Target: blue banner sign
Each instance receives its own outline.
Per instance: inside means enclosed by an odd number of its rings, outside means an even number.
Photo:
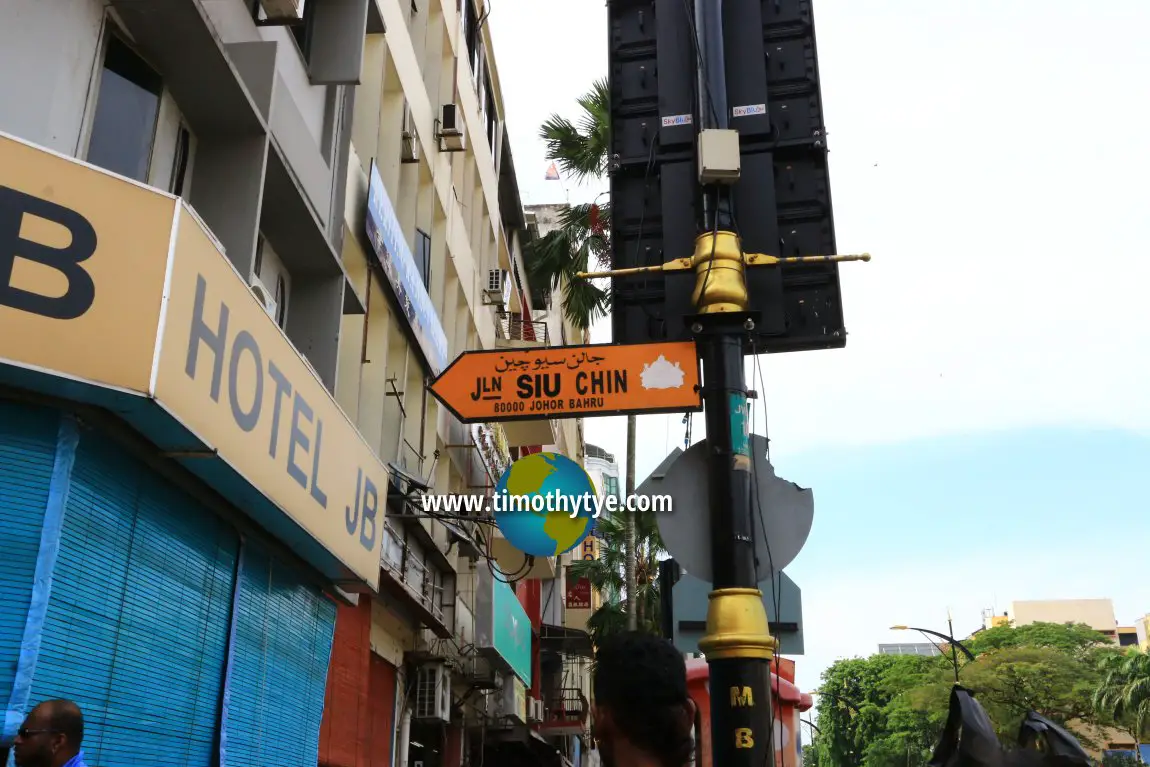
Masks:
[[[419,344],[423,355],[433,375],[439,375],[446,367],[448,360],[448,344],[444,331],[405,238],[376,166],[373,160],[369,184],[366,220],[367,234],[401,310]]]

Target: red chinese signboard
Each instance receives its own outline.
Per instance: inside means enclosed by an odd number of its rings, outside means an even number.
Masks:
[[[566,576],[566,608],[571,609],[591,609],[591,584],[587,578],[576,578],[572,575],[570,566],[568,566]]]

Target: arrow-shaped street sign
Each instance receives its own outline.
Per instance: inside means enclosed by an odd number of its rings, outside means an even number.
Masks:
[[[698,411],[702,409],[696,344],[692,341],[667,343],[624,345],[594,345],[464,352],[457,357],[430,386],[431,393],[463,423],[570,418],[608,415]]]

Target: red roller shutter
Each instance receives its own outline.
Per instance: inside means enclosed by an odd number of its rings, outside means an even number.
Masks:
[[[395,729],[394,717],[396,682],[396,670],[394,666],[378,655],[370,653],[369,707],[368,740],[369,744],[368,757],[365,763],[366,767],[391,767],[393,738]]]
[[[370,655],[371,601],[363,597],[357,606],[339,605],[326,690],[324,711],[320,736],[319,763],[321,767],[360,767],[367,764],[368,741],[360,735],[367,732],[369,659]]]
[[[446,738],[445,751],[443,759],[443,767],[461,767],[463,752],[463,729],[462,725],[453,723],[447,727],[446,734]]]

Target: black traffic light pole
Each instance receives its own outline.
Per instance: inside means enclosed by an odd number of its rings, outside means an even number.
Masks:
[[[752,472],[743,349],[745,336],[754,328],[745,279],[743,253],[731,213],[729,185],[716,183],[703,186],[702,218],[695,246],[696,287],[692,297],[696,313],[690,328],[699,344],[703,366],[703,396],[706,424],[712,541],[713,590],[709,598],[706,633],[698,645],[708,660],[711,697],[712,765],[727,767],[759,767],[772,761],[770,665],[775,645],[768,629],[768,618],[757,583],[751,508]],[[729,129],[723,32],[723,0],[695,0],[695,15],[699,49],[697,57],[700,125],[704,129]]]
[[[751,305],[745,269],[828,262],[867,261],[870,255],[787,256],[744,252],[732,203],[732,190],[742,164],[738,135],[732,137],[726,73],[763,66],[763,60],[738,43],[757,0],[694,0],[693,12],[686,0],[609,0],[612,55],[612,203],[629,201],[629,216],[617,209],[612,244],[614,270],[578,273],[582,279],[611,278],[618,291],[619,279],[662,274],[680,283],[675,273],[694,272],[694,288],[688,308],[685,294],[663,292],[664,314],[661,318],[644,309],[648,323],[661,324],[667,337],[682,338],[688,328],[699,349],[703,373],[702,399],[706,417],[713,592],[709,595],[706,634],[698,643],[710,666],[712,763],[716,767],[760,767],[773,762],[770,664],[775,651],[756,571],[754,535],[752,508],[754,483],[743,354],[756,351],[748,341],[780,323],[763,319],[766,308],[781,316],[780,306]],[[643,236],[649,203],[646,190],[659,144],[647,131],[656,102],[664,117],[658,142],[667,141],[658,229],[665,232],[670,217],[689,208],[678,195],[697,195],[701,214],[691,255],[676,219],[674,239]],[[696,140],[701,191],[684,172],[683,147],[691,139],[683,111],[696,112]],[[682,31],[692,40],[697,103],[682,98],[690,71],[677,46]],[[774,186],[770,169],[762,167],[762,135],[756,160],[747,163],[750,188]],[[802,142],[787,144],[798,157],[824,154],[821,124]],[[747,197],[765,209],[744,211],[750,222],[757,216],[778,217],[773,195]],[[796,163],[798,175],[818,189],[820,174],[817,161]],[[791,7],[785,16],[775,2],[776,27],[790,29]],[[766,99],[766,82],[761,83],[761,96],[741,92],[733,79],[734,98]],[[636,181],[639,167],[644,175],[642,195],[620,180]],[[785,248],[760,232],[758,246]],[[829,223],[829,195],[814,195],[828,209],[820,216]],[[616,342],[625,342],[626,325],[615,324]],[[727,65],[725,41],[738,61]],[[665,263],[650,264],[653,253],[663,253]],[[654,19],[645,15],[652,6],[663,9]],[[794,348],[824,348],[806,340]],[[737,12],[725,18],[724,1]],[[755,301],[780,300],[755,293]],[[645,163],[637,164],[640,145]],[[846,332],[834,330],[833,341]],[[802,325],[801,311],[792,318]]]

